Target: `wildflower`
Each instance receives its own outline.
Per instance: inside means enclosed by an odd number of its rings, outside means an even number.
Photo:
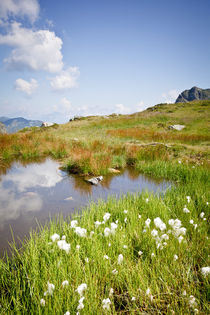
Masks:
[[[89,258],[86,257],[85,260],[86,263],[89,263]]]
[[[140,215],[138,215],[138,217],[140,220],[142,216]]]
[[[112,269],[112,274],[117,275],[118,273],[118,272],[115,268],[113,271]]]
[[[209,205],[209,202],[206,202],[206,205]]]
[[[79,250],[80,249],[80,245],[76,245],[76,249]]]
[[[81,298],[83,296],[84,292],[87,288],[87,284],[86,283],[82,283],[81,286],[80,284],[76,290],[76,293],[77,291],[80,296]]]
[[[70,224],[71,226],[71,228],[76,228],[76,227],[78,223],[78,221],[76,220],[72,220]]]
[[[105,299],[103,299],[102,304],[103,309],[106,310],[110,310],[110,308],[111,302],[109,298]]]
[[[201,212],[200,215],[201,218],[203,218],[205,214],[204,212]]]
[[[168,240],[169,238],[168,234],[165,234],[161,235],[161,240]]]
[[[80,310],[84,308],[84,306],[83,302],[85,298],[83,297],[81,297],[79,301],[79,306],[78,304],[77,310]]]
[[[178,237],[178,239],[179,243],[181,243],[183,239],[184,239],[182,235]]]
[[[70,244],[68,243],[64,240],[59,240],[57,243],[58,247],[62,250],[65,250],[67,254],[69,253],[70,249]]]
[[[123,248],[126,249],[129,247],[127,245],[123,245]]]
[[[124,220],[125,223],[127,223],[127,216]]]
[[[199,224],[194,224],[194,229],[196,230],[198,225]]]
[[[178,257],[175,253],[174,258],[175,262],[178,258]]]
[[[44,294],[45,297],[47,294],[48,294],[52,296],[53,294],[54,288],[55,290],[55,285],[51,283],[48,281],[47,286],[48,284],[48,289],[47,290]]]
[[[112,288],[110,288],[109,294],[110,298],[113,294],[114,292],[114,289]]]
[[[152,259],[155,255],[153,252],[151,255],[151,257]]]
[[[118,225],[116,223],[112,222],[111,225],[111,234],[115,234],[115,230],[117,229]]]
[[[154,229],[151,231],[151,235],[154,237],[158,236],[158,231],[155,229]]]
[[[210,267],[209,266],[207,267],[202,267],[201,270],[202,275],[205,277],[210,273]]]
[[[145,222],[145,226],[148,227],[150,226],[151,220],[148,218]]]
[[[61,239],[64,240],[66,240],[66,236],[64,234]]]
[[[111,247],[111,243],[109,243],[108,246]]]
[[[78,236],[82,237],[86,237],[87,233],[87,230],[83,228],[79,227],[77,227],[75,228],[75,232]]]
[[[139,251],[138,254],[140,256],[144,253],[141,251]]]
[[[179,159],[178,163],[181,164],[181,161]]]
[[[185,289],[182,294],[184,296],[188,295],[187,294]]]
[[[150,289],[149,287],[146,291],[146,295],[150,295],[151,293]]]
[[[103,215],[103,219],[106,223],[107,219],[108,221],[111,215],[110,213],[105,213],[104,217]]]
[[[149,201],[148,197],[147,199],[146,197],[145,202],[148,203]]]
[[[60,239],[60,236],[59,235],[55,233],[56,234],[54,234],[50,237],[53,242],[55,242],[55,241]]]
[[[110,228],[106,227],[104,230],[104,234],[106,238],[107,237],[111,234],[111,232]]]
[[[133,296],[131,300],[134,301],[137,299],[134,297]]]
[[[190,220],[190,222],[189,220],[190,224],[194,224],[194,220]]]
[[[190,196],[186,196],[187,202],[190,203],[191,197]]]
[[[190,211],[186,206],[183,208],[183,212],[186,213],[190,213]]]
[[[65,287],[69,285],[69,284],[68,280],[64,280],[62,283],[62,287]]]
[[[162,231],[166,229],[166,226],[164,222],[158,217],[154,219],[154,223],[156,227],[160,229]]]
[[[119,220],[116,220],[115,223],[118,224]]]
[[[107,260],[109,259],[108,255],[104,255],[103,258]]]
[[[152,303],[153,297],[151,293],[150,289],[149,287],[146,291],[146,294],[150,299]]]
[[[40,305],[43,306],[45,306],[45,300],[43,299],[40,300]]]
[[[63,315],[70,315],[70,312],[68,311]]]
[[[97,221],[94,223],[96,227],[97,229],[102,223],[99,221]]]
[[[191,294],[188,301],[190,306],[191,308],[192,306],[192,308],[197,306],[196,300],[194,296],[192,295]]]
[[[199,312],[197,308],[195,308],[194,311],[194,313],[198,313]]]
[[[123,255],[121,253],[118,257],[118,264],[121,264],[123,261]]]
[[[124,213],[127,214],[128,212],[128,210],[124,210]]]
[[[95,232],[93,231],[90,232],[90,237],[92,237],[93,236]]]

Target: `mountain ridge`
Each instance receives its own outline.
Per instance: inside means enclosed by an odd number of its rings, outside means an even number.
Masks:
[[[175,102],[176,103],[184,102],[188,102],[196,100],[209,100],[210,98],[210,89],[205,89],[199,88],[195,86],[190,89],[186,90],[185,90],[180,94],[179,95]]]

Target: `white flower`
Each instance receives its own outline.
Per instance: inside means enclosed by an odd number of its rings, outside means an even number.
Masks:
[[[86,283],[82,283],[81,286],[80,284],[76,290],[76,293],[77,291],[80,296],[81,298],[83,296],[84,292],[87,288],[87,284]]]
[[[154,223],[156,227],[160,229],[162,231],[166,229],[166,224],[158,217],[154,219]]]
[[[112,288],[110,288],[109,294],[110,298],[113,294],[114,292],[114,289]]]
[[[140,256],[144,253],[142,251],[138,251],[138,255]]]
[[[181,164],[181,161],[179,159],[178,163]]]
[[[96,227],[97,229],[102,223],[99,221],[97,221],[94,223]]]
[[[175,262],[178,258],[178,257],[175,253],[174,258]]]
[[[148,197],[147,199],[146,197],[145,202],[148,203],[149,201]]]
[[[79,250],[80,249],[80,245],[76,245],[76,249]]]
[[[201,212],[200,215],[201,218],[203,218],[205,214],[204,212]]]
[[[70,315],[70,312],[68,311],[63,315]]]
[[[123,261],[123,255],[121,253],[118,257],[118,264],[121,264]]]
[[[71,228],[76,228],[76,227],[78,223],[78,221],[76,220],[72,220],[70,224],[71,226]]]
[[[151,257],[152,259],[155,255],[153,252],[151,255]]]
[[[190,220],[190,222],[189,220],[190,224],[194,224],[194,220]]]
[[[93,231],[90,232],[90,237],[92,237],[93,236],[95,232]]]
[[[82,237],[86,237],[87,235],[87,230],[85,228],[77,227],[75,228],[75,232],[78,236]]]
[[[104,255],[103,258],[107,260],[109,259],[108,255]]]
[[[196,300],[194,296],[192,295],[190,295],[189,300],[189,304],[191,308],[192,306],[192,308],[197,306]]]
[[[106,238],[107,237],[111,234],[111,232],[110,228],[106,227],[104,230],[104,234]]]
[[[201,270],[202,275],[205,277],[210,273],[210,267],[209,266],[207,267],[202,267]]]
[[[187,202],[190,203],[191,197],[190,196],[186,196]]]
[[[45,301],[46,300],[42,299],[40,301],[41,306],[45,306]]]
[[[186,213],[190,213],[190,211],[186,206],[183,208],[183,212]]]
[[[86,263],[89,263],[89,258],[86,257],[85,260]]]
[[[206,202],[206,205],[209,205],[209,202]]]
[[[133,296],[131,300],[134,301],[137,299],[134,297]]]
[[[168,240],[169,238],[168,234],[165,234],[161,235],[161,240]]]
[[[115,230],[117,229],[118,225],[116,223],[112,222],[111,225],[111,234],[115,234]]]
[[[112,274],[117,275],[118,273],[118,272],[115,268],[113,271],[112,269]]]
[[[197,308],[195,308],[194,311],[194,313],[199,313],[199,312]]]
[[[44,293],[44,297],[45,296],[48,294],[52,296],[53,294],[54,288],[55,290],[55,285],[51,283],[48,281],[47,285],[48,287],[47,291]]]
[[[64,280],[62,283],[62,287],[68,286],[69,284],[68,280]]]
[[[148,227],[150,226],[151,220],[148,218],[145,222],[145,226]]]
[[[124,213],[127,214],[128,212],[128,210],[124,210]]]
[[[123,245],[123,248],[126,249],[129,247],[127,245]]]
[[[182,294],[184,296],[188,295],[187,294],[185,289]]]
[[[140,220],[142,216],[140,215],[138,215],[138,217]]]
[[[65,250],[67,254],[69,253],[70,249],[70,244],[68,243],[64,240],[59,240],[57,243],[58,247],[62,250]]]
[[[108,246],[111,247],[111,243],[109,243]]]
[[[184,239],[182,235],[178,237],[178,240],[180,244],[183,240]]]
[[[199,224],[194,224],[194,229],[196,230],[198,225]]]
[[[150,295],[151,293],[150,289],[149,287],[146,291],[146,295]]]
[[[127,223],[127,216],[124,220],[125,223]]]
[[[154,229],[151,231],[151,235],[154,237],[158,236],[158,231],[155,229]]]
[[[111,302],[109,298],[105,299],[103,299],[102,304],[103,309],[106,310],[110,310],[110,308]]]
[[[55,233],[56,234],[54,234],[50,237],[53,242],[55,242],[55,241],[60,239],[60,236],[59,235]]]
[[[64,240],[66,240],[66,236],[64,234],[61,239]]]
[[[111,215],[110,213],[105,213],[105,215],[103,217],[104,223],[105,221],[106,223],[107,219],[108,221]]]
[[[81,299],[80,297],[78,308],[77,306],[77,310],[80,310],[84,308],[84,306],[83,302],[85,298],[83,296]]]
[[[118,224],[119,220],[116,220],[115,223]]]

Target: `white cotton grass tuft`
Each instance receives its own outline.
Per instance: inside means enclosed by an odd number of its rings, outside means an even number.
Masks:
[[[204,277],[208,276],[208,275],[210,272],[210,268],[208,265],[207,267],[203,267],[201,268],[201,272]]]
[[[150,226],[151,221],[152,220],[148,218],[145,222],[145,226],[148,227]]]
[[[156,228],[158,228],[162,231],[166,229],[166,224],[158,217],[157,216],[154,220],[154,225],[155,223]]]
[[[105,237],[108,237],[111,233],[111,229],[107,227],[104,229],[104,233]]]
[[[109,295],[110,297],[113,296],[114,292],[114,289],[112,288],[110,288]]]
[[[108,297],[107,299],[103,299],[102,304],[103,309],[106,310],[110,310],[111,301]]]
[[[203,218],[205,214],[206,213],[202,212],[200,214],[200,218]]]
[[[70,315],[70,312],[68,311],[63,315]]]
[[[70,250],[71,245],[64,240],[60,240],[56,242],[58,243],[57,244],[59,248],[59,249],[63,250],[68,254]]]
[[[80,245],[76,245],[76,249],[79,250],[80,249]]]
[[[137,299],[133,296],[131,299],[131,301],[135,301]]]
[[[77,293],[78,291],[78,294],[82,297],[84,293],[84,292],[87,288],[87,284],[86,283],[82,283],[81,286],[80,284],[76,290]]]
[[[111,214],[107,212],[106,214],[105,212],[105,215],[103,217],[104,222],[108,221],[111,215]]]
[[[113,271],[112,269],[112,274],[117,275],[118,274],[118,270],[114,269]]]
[[[191,219],[189,222],[190,224],[194,224],[194,220]]]
[[[77,227],[75,229],[75,233],[80,237],[86,237],[87,235],[87,230],[85,228]]]
[[[78,310],[80,310],[84,308],[84,306],[83,302],[85,298],[83,297],[81,297],[79,301],[79,303],[77,309]]]
[[[40,304],[41,306],[45,306],[45,300],[43,298],[40,300]]]
[[[109,260],[109,256],[108,255],[104,255],[103,257],[105,260]]]
[[[115,232],[118,226],[116,223],[112,222],[111,225],[111,234],[115,234]]]
[[[175,254],[174,257],[175,262],[178,258],[178,255]]]
[[[158,231],[155,229],[154,228],[151,232],[151,234],[153,237],[157,237],[158,235]]]
[[[48,294],[52,296],[53,294],[54,288],[55,290],[55,285],[51,283],[48,281],[47,286],[48,288],[46,292],[44,292],[44,296],[48,295]]]
[[[123,255],[121,253],[118,257],[118,264],[121,264],[123,261]]]
[[[94,223],[96,228],[98,228],[102,223],[103,222],[97,221]]]
[[[140,256],[144,253],[142,251],[138,251],[138,255]]]
[[[64,280],[62,283],[62,286],[63,288],[68,286],[69,284],[68,280]]]
[[[54,234],[50,237],[53,242],[55,242],[55,241],[60,239],[60,236],[56,233]]]
[[[191,197],[190,196],[186,196],[187,202],[190,203]]]
[[[153,299],[153,296],[152,296],[150,288],[147,288],[146,293],[146,294],[150,299],[151,303]]]
[[[183,212],[186,213],[190,213],[190,211],[186,206],[186,204],[184,208],[183,207]]]
[[[193,308],[197,306],[197,303],[195,297],[192,295],[191,294],[188,300],[189,304],[189,306]]]
[[[72,220],[70,224],[71,228],[76,228],[77,224],[78,226],[78,221],[76,220]]]
[[[127,214],[128,212],[128,210],[124,210],[124,213]]]
[[[61,239],[64,240],[66,240],[66,236],[64,234]]]

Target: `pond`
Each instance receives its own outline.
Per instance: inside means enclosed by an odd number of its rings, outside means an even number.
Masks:
[[[13,238],[17,242],[29,234],[30,230],[38,228],[37,222],[42,224],[61,213],[64,218],[82,207],[87,205],[91,201],[95,201],[100,198],[105,199],[110,195],[120,196],[121,194],[129,192],[133,193],[145,190],[156,192],[163,192],[170,186],[169,182],[163,180],[159,181],[152,179],[140,174],[133,169],[127,169],[119,174],[105,176],[103,180],[96,186],[86,182],[83,177],[74,175],[69,175],[59,169],[59,163],[48,158],[45,162],[29,164],[25,166],[17,162],[13,164],[11,168],[4,173],[0,175],[0,256],[3,256],[5,250],[9,250],[9,243]]]

